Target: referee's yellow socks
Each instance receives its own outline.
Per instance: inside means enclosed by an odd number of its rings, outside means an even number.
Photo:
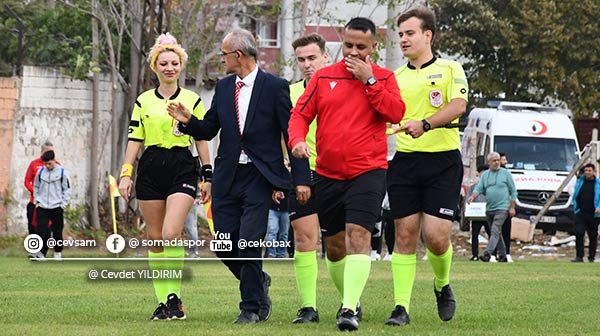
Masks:
[[[441,255],[436,255],[427,249],[426,254],[427,252],[428,259],[432,267],[435,278],[434,282],[436,290],[440,291],[445,285],[449,284],[449,276],[451,267],[453,251],[451,243],[447,251]]]
[[[318,270],[316,249],[315,251],[302,252],[296,251],[294,253],[294,268],[298,291],[301,301],[301,307],[313,307],[316,311],[316,291]]]
[[[164,254],[165,258],[184,258],[185,254],[184,246],[169,246],[164,248]],[[179,297],[181,297],[181,289],[182,279],[174,277],[166,280],[168,287],[168,294],[175,293]],[[184,267],[184,260],[165,260],[165,268],[169,270],[173,270],[182,271]]]
[[[391,258],[394,290],[394,299],[395,305],[400,305],[404,307],[409,314],[411,297],[416,271],[416,254],[399,254],[394,252]]]
[[[344,290],[342,306],[356,312],[356,308],[368,279],[371,267],[371,259],[369,255],[359,254],[346,255],[346,263],[344,273]]]
[[[169,294],[167,281],[159,277],[153,278],[153,285],[157,299],[159,303],[166,303],[166,299],[168,294]],[[148,251],[149,261],[149,267],[151,271],[157,270],[161,271],[165,269],[165,264],[164,260],[154,260],[157,258],[164,258],[164,252],[154,252]]]
[[[328,272],[336,288],[340,294],[340,297],[343,298],[344,292],[344,273],[347,257],[347,256],[337,261],[332,261],[326,258],[326,264]]]

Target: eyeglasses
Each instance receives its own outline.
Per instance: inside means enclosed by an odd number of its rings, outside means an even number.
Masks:
[[[217,54],[219,57],[223,57],[228,55],[231,54],[235,53],[239,50],[235,49],[237,50],[234,50],[230,52],[219,51]]]

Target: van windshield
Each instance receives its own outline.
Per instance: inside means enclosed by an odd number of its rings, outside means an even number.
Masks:
[[[570,171],[578,160],[578,152],[575,140],[571,139],[567,139],[528,137],[502,136],[495,136],[494,150],[497,152],[506,153],[508,161],[506,168],[511,169],[535,170],[558,171]]]

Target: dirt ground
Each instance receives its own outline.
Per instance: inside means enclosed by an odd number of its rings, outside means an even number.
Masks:
[[[569,261],[575,257],[575,250],[574,235],[572,242],[555,245],[550,244],[552,240],[561,240],[571,237],[568,233],[559,231],[553,236],[545,234],[540,230],[535,230],[532,242],[511,241],[510,253],[514,261],[525,260],[554,260]],[[454,253],[455,259],[468,259],[472,257],[470,239],[471,232],[463,232],[458,229],[458,224],[455,223],[452,234]],[[479,255],[482,255],[488,242],[483,243],[479,243]],[[585,242],[586,249],[585,254],[587,257],[587,238]],[[481,234],[487,238],[486,233]]]
[[[511,256],[515,262],[522,260],[552,260],[569,261],[575,257],[575,246],[573,242],[554,246],[550,245],[552,238],[557,239],[564,239],[570,237],[569,233],[561,232],[557,232],[554,236],[546,235],[541,230],[537,230],[534,234],[533,241],[529,242],[512,241],[511,246]],[[471,258],[470,232],[464,232],[459,230],[458,222],[454,222],[452,233],[454,256],[455,260],[466,260]],[[210,232],[207,227],[203,225],[199,225],[199,239],[211,240]],[[425,254],[425,249],[422,243],[418,245],[417,258],[422,258]],[[479,254],[482,255],[486,245],[485,241],[479,243]],[[212,253],[206,245],[205,248],[201,250],[201,254],[211,255]],[[587,246],[588,241],[586,236],[585,243],[585,257],[587,258],[588,251]],[[382,252],[382,257],[385,256],[386,252]],[[483,233],[484,238],[486,233]],[[319,247],[318,252],[321,252]]]

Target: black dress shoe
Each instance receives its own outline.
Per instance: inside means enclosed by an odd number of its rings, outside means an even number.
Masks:
[[[298,312],[298,316],[291,322],[295,324],[300,323],[310,323],[319,322],[319,315],[317,311],[312,307],[302,307]]]
[[[235,321],[232,323],[237,324],[252,324],[257,323],[259,322],[259,318],[258,314],[251,311],[245,310],[241,310],[239,315]]]
[[[271,276],[266,272],[262,272],[264,273],[263,288],[263,294],[259,301],[259,310],[258,314],[260,321],[264,321],[268,320],[271,314],[272,310],[272,303],[269,294],[269,288],[271,284]]]

